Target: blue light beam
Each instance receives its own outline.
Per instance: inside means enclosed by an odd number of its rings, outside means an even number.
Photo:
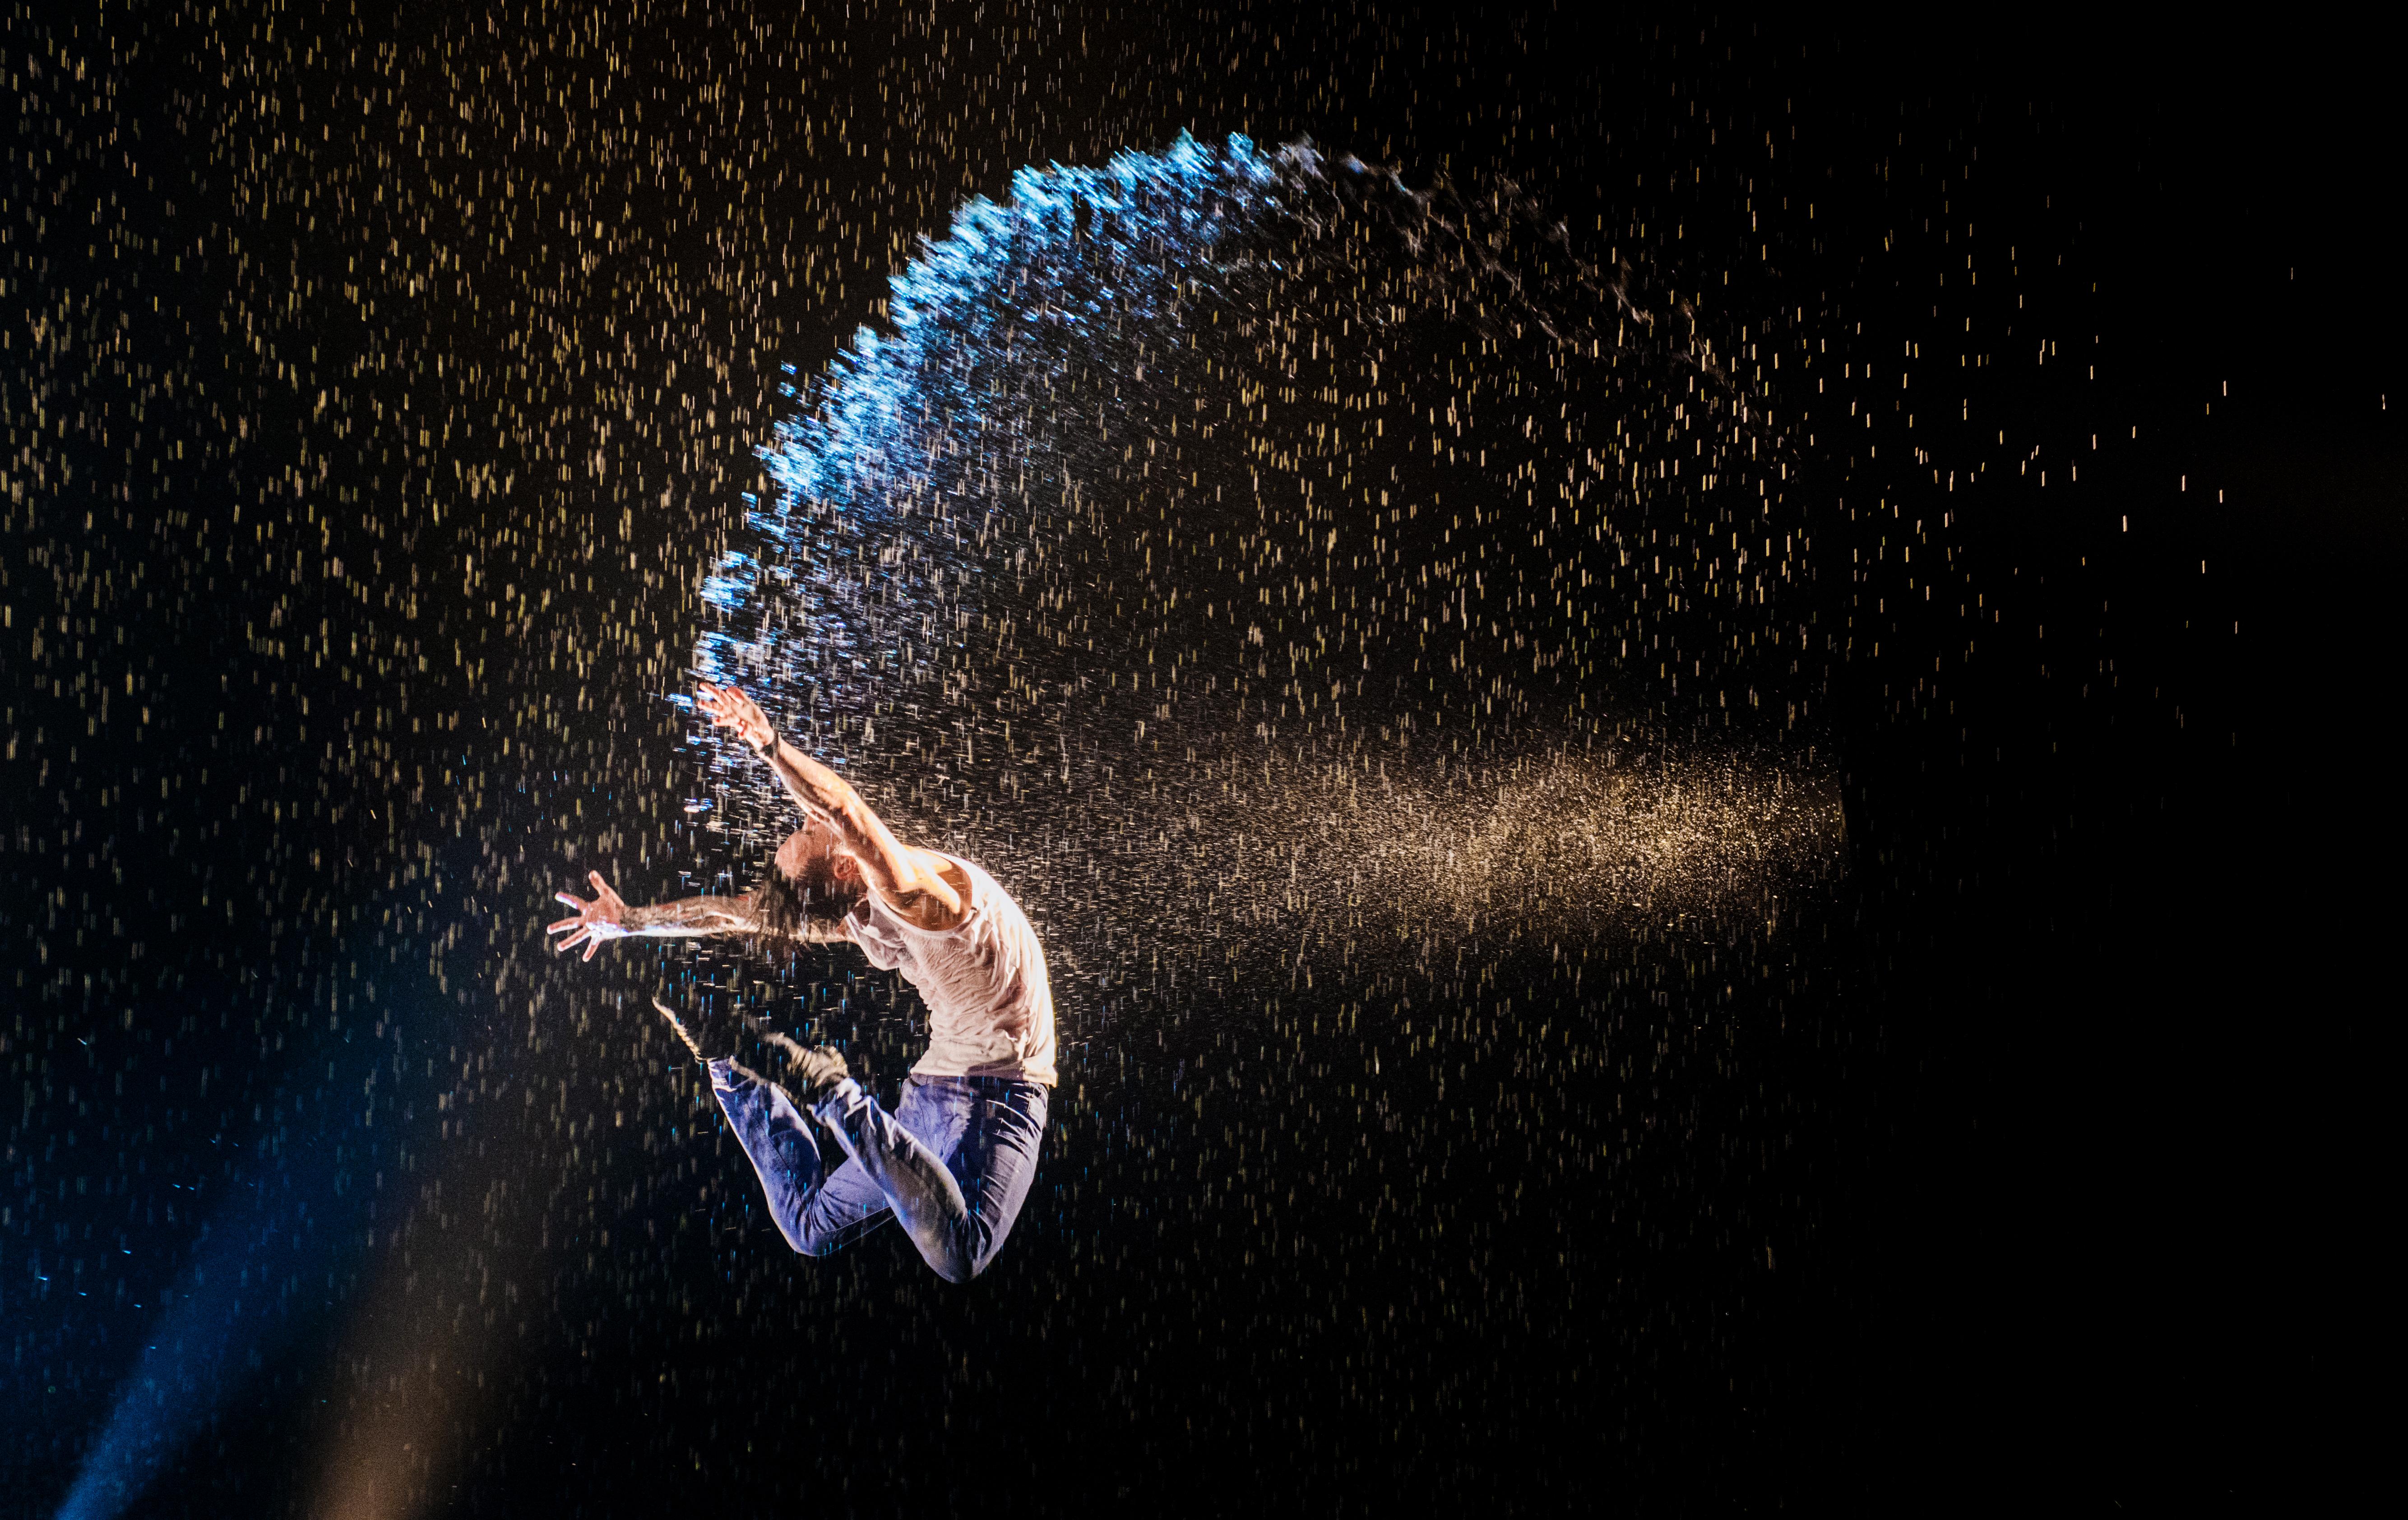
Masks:
[[[351,1078],[280,1095],[262,1130],[251,1139],[251,1167],[209,1217],[191,1261],[163,1298],[153,1328],[60,1510],[59,1520],[112,1520],[126,1511],[253,1374],[338,1298],[359,1237],[357,1221],[371,1191],[356,1176],[374,1163],[373,1114],[360,1105],[358,1076],[385,1051],[365,1040],[346,1047]]]

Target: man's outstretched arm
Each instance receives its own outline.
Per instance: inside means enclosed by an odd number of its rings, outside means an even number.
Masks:
[[[783,742],[756,702],[735,688],[700,682],[698,704],[716,724],[730,730],[771,765],[791,796],[806,813],[831,825],[874,891],[901,915],[924,929],[941,930],[958,925],[967,908],[963,895],[945,876],[941,860],[929,852],[903,844],[850,783],[812,757]]]
[[[554,948],[564,952],[582,943],[587,961],[604,941],[624,937],[687,938],[759,933],[766,927],[757,919],[753,894],[695,897],[653,905],[627,905],[596,870],[588,876],[598,896],[590,901],[563,891],[556,899],[577,911],[576,915],[549,925],[547,933],[565,936]],[[824,942],[843,938],[839,929],[806,924],[786,932]]]
[[[756,896],[750,892],[740,895],[686,898],[655,905],[634,905],[625,909],[631,935],[666,938],[751,934],[775,932],[786,938],[824,943],[848,942],[850,939],[839,925],[806,920],[774,931],[758,917]]]

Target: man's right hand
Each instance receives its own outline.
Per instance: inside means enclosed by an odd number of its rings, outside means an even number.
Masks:
[[[582,942],[585,947],[582,959],[590,961],[602,942],[632,934],[626,904],[596,870],[588,877],[598,896],[589,901],[566,892],[556,893],[556,900],[578,911],[575,916],[548,925],[547,934],[566,936],[555,945],[555,951],[566,951]]]

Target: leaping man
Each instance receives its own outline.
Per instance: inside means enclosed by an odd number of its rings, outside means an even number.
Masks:
[[[562,952],[582,944],[586,959],[613,938],[751,935],[858,945],[874,968],[899,971],[926,1002],[931,1040],[891,1115],[852,1076],[840,1053],[749,1028],[733,1014],[679,1013],[653,1000],[674,1032],[707,1068],[714,1095],[759,1176],[772,1216],[796,1252],[824,1256],[896,1217],[929,1267],[950,1282],[966,1282],[983,1270],[1002,1246],[1031,1185],[1055,1075],[1054,1013],[1041,947],[1023,910],[982,868],[955,855],[903,843],[842,777],[781,739],[762,709],[741,691],[701,682],[696,704],[718,727],[730,730],[774,769],[805,817],[751,893],[630,907],[594,871],[595,899],[557,894],[576,913],[548,926]],[[830,1132],[850,1160],[825,1170],[805,1112]],[[737,1060],[752,1051],[781,1081]]]

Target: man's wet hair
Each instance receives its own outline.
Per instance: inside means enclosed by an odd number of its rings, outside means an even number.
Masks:
[[[773,859],[753,889],[753,919],[763,938],[801,939],[809,926],[833,927],[863,902],[867,890],[862,882],[838,880],[833,870],[830,856],[815,857],[800,878],[788,875]]]

